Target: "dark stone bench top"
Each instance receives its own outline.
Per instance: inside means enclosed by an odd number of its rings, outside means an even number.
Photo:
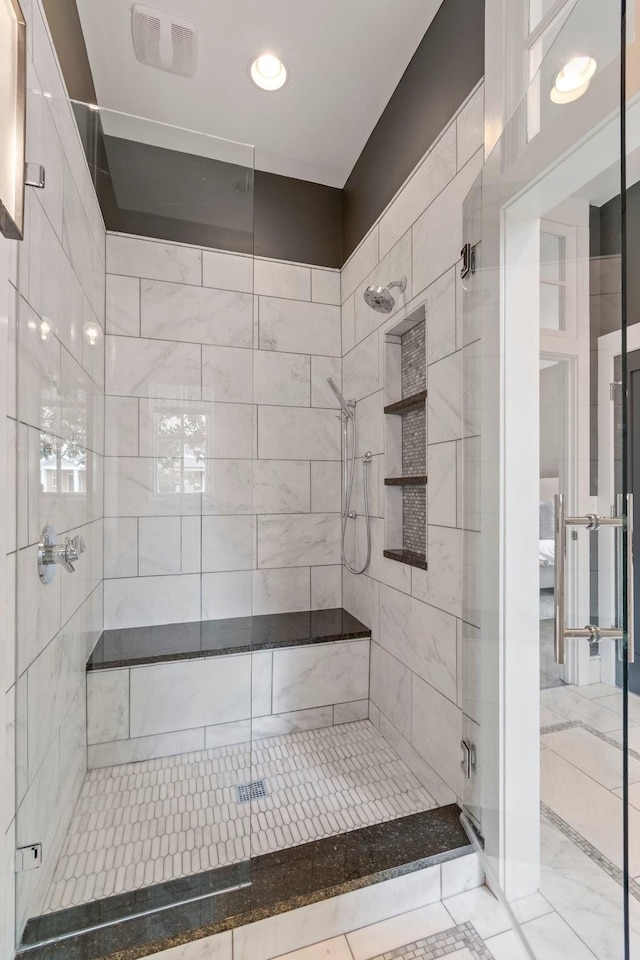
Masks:
[[[321,610],[143,627],[135,627],[104,631],[87,663],[87,671],[115,668],[196,658],[200,658],[370,637],[370,629],[341,607],[327,610]]]

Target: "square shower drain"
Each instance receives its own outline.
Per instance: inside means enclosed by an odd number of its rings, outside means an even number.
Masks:
[[[237,803],[246,803],[256,799],[263,798],[267,796],[266,784],[264,779],[259,779],[248,783],[236,786],[237,798]]]

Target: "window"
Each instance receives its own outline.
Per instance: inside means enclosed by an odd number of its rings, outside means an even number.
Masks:
[[[551,221],[540,221],[540,328],[546,331],[574,335],[576,320],[576,228]]]

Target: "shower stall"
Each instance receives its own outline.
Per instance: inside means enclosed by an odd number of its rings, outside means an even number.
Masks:
[[[378,463],[383,453],[359,449],[373,431],[367,404],[343,399],[340,271],[253,256],[254,148],[65,99],[42,10],[34,3],[38,72],[29,59],[27,154],[46,169],[45,187],[28,189],[24,240],[7,253],[9,364],[8,377],[9,497],[17,512],[7,546],[8,584],[15,585],[15,661],[15,873],[15,943],[19,956],[57,960],[77,950],[88,956],[141,956],[188,939],[256,921],[373,883],[383,884],[371,903],[380,918],[402,909],[384,883],[418,907],[434,892],[420,883],[420,871],[471,852],[449,790],[436,801],[417,762],[386,738],[370,698],[371,625],[368,611],[354,601],[343,607],[343,571],[372,574],[372,514],[379,521]],[[375,309],[394,310],[389,288],[378,289]]]

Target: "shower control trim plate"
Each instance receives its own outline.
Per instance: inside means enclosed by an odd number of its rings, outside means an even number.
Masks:
[[[74,564],[86,550],[86,543],[83,537],[79,536],[65,539],[64,543],[60,544],[55,529],[48,524],[42,531],[37,554],[38,571],[41,582],[45,584],[51,584],[55,577],[57,564],[62,566],[72,574],[75,570]]]

